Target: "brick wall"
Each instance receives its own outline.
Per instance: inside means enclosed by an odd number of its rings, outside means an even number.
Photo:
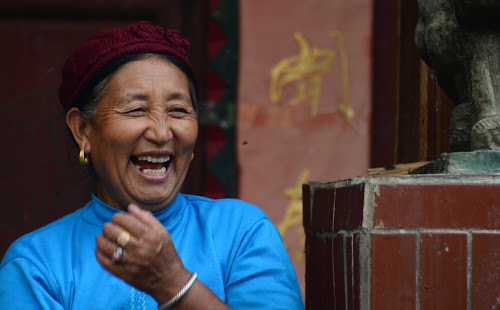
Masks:
[[[453,176],[447,175],[419,176],[409,176],[360,178],[330,183],[311,183],[304,185],[304,225],[306,232],[306,309],[491,309],[500,309],[500,178],[493,176]]]

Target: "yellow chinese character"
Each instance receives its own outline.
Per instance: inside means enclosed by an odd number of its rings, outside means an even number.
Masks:
[[[305,236],[304,232],[302,228],[302,186],[307,180],[309,176],[310,171],[306,169],[301,174],[295,186],[295,187],[286,189],[284,192],[285,195],[291,199],[285,211],[285,215],[283,219],[277,226],[278,229],[283,239],[284,239],[284,235],[288,229],[292,227],[300,224],[298,229],[300,236],[301,249],[296,252],[296,256],[298,261],[302,261],[304,257],[304,254],[302,250],[305,244]]]
[[[295,105],[310,98],[312,101],[311,114],[314,118],[317,114],[321,87],[323,80],[323,74],[329,71],[331,63],[337,58],[337,54],[334,50],[328,49],[320,49],[316,47],[311,47],[304,37],[301,33],[295,33],[295,37],[299,45],[300,51],[298,55],[283,59],[271,70],[270,98],[272,102],[277,102],[281,95],[283,88],[287,85],[294,82],[298,83],[296,96],[290,100],[290,104]],[[353,111],[350,105],[348,77],[347,62],[347,58],[343,41],[343,37],[341,31],[333,31],[331,35],[338,40],[343,84],[344,88],[344,95],[339,105],[340,110],[349,120],[353,118]]]
[[[348,65],[347,57],[344,44],[344,39],[343,35],[340,31],[334,30],[336,31],[332,31],[331,35],[338,40],[340,57],[341,64],[341,68],[343,87],[344,96],[339,105],[340,110],[348,120],[352,120],[354,116],[354,112],[351,106],[350,100],[350,96],[348,72]]]

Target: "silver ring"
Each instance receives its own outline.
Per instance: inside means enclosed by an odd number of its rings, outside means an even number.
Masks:
[[[111,258],[111,262],[112,264],[116,264],[122,261],[123,255],[123,251],[122,247],[118,247],[113,253]]]

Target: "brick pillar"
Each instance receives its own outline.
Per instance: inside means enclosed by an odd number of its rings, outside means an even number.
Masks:
[[[498,176],[407,175],[401,176],[375,176],[328,183],[310,183],[303,186],[304,214],[303,218],[306,235],[306,309],[360,309],[364,310],[439,309],[469,310],[474,309],[500,309],[500,180]]]

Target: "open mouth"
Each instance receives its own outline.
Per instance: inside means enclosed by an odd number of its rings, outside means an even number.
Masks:
[[[161,175],[165,174],[171,161],[171,155],[167,156],[131,156],[131,160],[135,167],[143,173],[151,175]]]

